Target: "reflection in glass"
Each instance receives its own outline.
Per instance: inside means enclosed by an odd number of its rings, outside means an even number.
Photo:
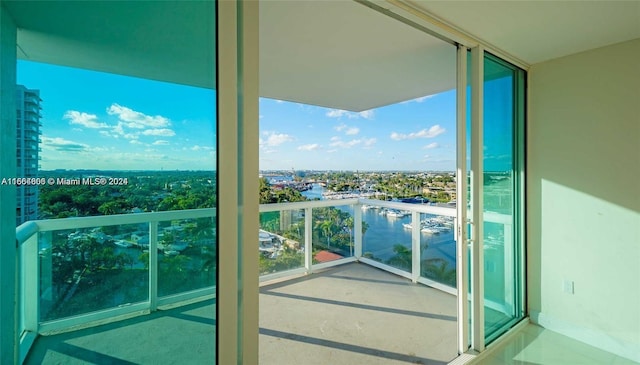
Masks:
[[[258,249],[260,253],[259,262],[259,269],[261,275],[294,269],[304,267],[304,239],[305,235],[304,210],[284,210],[282,211],[266,212],[260,213],[260,229],[258,237]]]
[[[522,106],[518,102],[523,91],[521,79],[523,72],[487,53],[484,60],[484,122],[483,159],[484,173],[483,180],[484,188],[483,192],[484,242],[483,248],[484,260],[485,337],[488,342],[504,331],[516,320],[523,316],[520,298],[521,291],[520,280],[519,239],[515,239],[520,229],[518,222],[519,213],[515,203],[521,199],[520,192],[517,187],[520,183],[518,171],[522,163],[519,151],[518,134],[520,130]]]
[[[40,278],[40,321],[48,321],[144,301],[148,300],[148,257],[143,252],[144,247],[136,243],[131,237],[137,237],[141,231],[148,241],[148,224],[108,226],[73,230],[61,230],[40,233],[39,246]]]

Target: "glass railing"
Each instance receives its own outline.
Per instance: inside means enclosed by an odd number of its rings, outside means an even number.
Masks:
[[[354,217],[358,212],[358,199],[344,199],[346,200],[312,201],[290,203],[268,204],[260,205],[260,229],[259,233],[260,267],[261,281],[265,281],[275,278],[302,273],[309,273],[314,270],[356,260],[356,239],[355,228],[361,225],[356,223]]]
[[[20,312],[21,348],[30,348],[36,334],[59,331],[129,315],[147,313],[155,310],[160,306],[198,299],[204,300],[215,296],[216,270],[216,251],[215,208],[188,210],[29,221],[16,228],[16,236],[19,244],[20,296]]]
[[[456,272],[456,249],[453,225],[456,212],[454,208],[355,198],[291,203],[260,205],[260,271],[262,281],[298,273],[309,273],[315,270],[357,260],[423,283],[437,287],[455,294]],[[288,239],[289,245],[281,244]]]
[[[134,313],[148,313],[159,306],[183,301],[210,298],[215,295],[216,271],[216,248],[215,209],[187,210],[31,221],[17,227],[16,234],[20,248],[20,321],[23,338],[35,338],[34,334],[63,330]],[[454,229],[455,208],[365,199],[346,199],[260,205],[260,226],[256,234],[256,248],[260,253],[260,281],[306,273],[349,262],[358,261],[433,287],[455,294],[456,272],[456,249]],[[506,255],[500,240],[486,239],[484,245],[489,257],[501,262]],[[510,232],[509,223],[498,215],[486,215],[485,220],[504,227],[503,232]],[[496,282],[506,272],[496,270]],[[500,292],[494,295],[501,298],[504,293]]]
[[[259,271],[260,275],[266,275],[296,269],[304,268],[305,211],[302,209],[287,209],[276,211],[265,211],[260,213],[260,229],[258,235],[259,265]]]

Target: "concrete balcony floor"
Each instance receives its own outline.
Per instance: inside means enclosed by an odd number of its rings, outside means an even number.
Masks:
[[[341,364],[446,364],[457,356],[456,343],[456,297],[420,284],[413,284],[409,280],[364,264],[350,263],[308,276],[262,287],[260,293],[260,365],[298,364],[312,365]]]
[[[260,287],[260,365],[306,364],[444,364],[456,357],[456,300],[454,296],[410,281],[364,264],[352,263],[328,269],[314,274]],[[38,338],[27,359],[26,364],[212,364],[215,351],[215,302],[205,301],[91,328]]]

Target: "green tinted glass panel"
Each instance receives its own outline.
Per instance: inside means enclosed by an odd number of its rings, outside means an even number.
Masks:
[[[522,80],[522,71],[488,54],[484,58],[483,173],[484,188],[483,192],[484,242],[483,246],[484,270],[485,339],[487,343],[506,330],[516,321],[523,316],[522,304],[521,265],[520,213],[521,191],[519,187],[521,180],[520,170],[522,163],[520,150],[522,146],[520,135],[521,131],[523,105],[519,102],[524,91]]]

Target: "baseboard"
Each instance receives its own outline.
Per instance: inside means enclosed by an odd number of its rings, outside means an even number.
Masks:
[[[531,322],[545,328],[576,340],[627,359],[640,363],[640,344],[636,344],[616,339],[603,332],[577,326],[571,323],[552,317],[540,312],[532,311],[530,314]]]

